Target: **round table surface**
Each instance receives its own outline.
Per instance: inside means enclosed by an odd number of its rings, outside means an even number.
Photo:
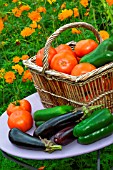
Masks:
[[[18,147],[14,145],[9,141],[8,136],[9,128],[7,124],[7,121],[8,117],[6,112],[4,112],[0,118],[0,149],[9,154],[23,158],[28,159],[38,160],[53,159],[59,159],[71,157],[80,155],[98,150],[107,146],[111,145],[113,142],[113,134],[109,136],[94,143],[88,145],[84,145],[77,143],[77,140],[76,140],[71,143],[67,145],[62,147],[62,150],[55,151],[51,153],[44,152],[43,150],[41,151],[32,150],[24,149]],[[44,108],[40,100],[38,93],[35,93],[25,98],[31,103],[32,107],[32,114],[37,110],[43,109]],[[32,135],[35,128],[35,125],[33,125],[32,129],[26,132]]]

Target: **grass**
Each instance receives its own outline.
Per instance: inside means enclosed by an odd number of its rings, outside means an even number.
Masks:
[[[97,151],[96,151],[94,152],[93,152],[86,154],[75,157],[62,159],[60,160],[45,160],[41,161],[37,160],[28,160],[19,158],[19,160],[21,160],[31,165],[36,168],[45,167],[44,169],[51,170],[64,170],[65,166],[67,170],[83,170],[81,169],[88,170],[96,170],[97,168]],[[112,157],[113,149],[113,145],[109,145],[111,146],[107,146],[107,147],[100,150],[101,151],[100,158],[100,166],[102,170],[107,170],[105,169],[111,170],[111,169],[113,166],[113,155]],[[10,169],[19,170],[21,168],[22,170],[26,170],[28,169],[21,166],[16,163],[11,161],[6,158],[3,157],[1,153],[0,154],[0,158],[1,162],[0,167],[1,170],[12,170]]]
[[[9,103],[18,99],[21,99],[37,91],[36,90],[32,81],[30,75],[26,74],[27,68],[23,65],[22,60],[22,56],[32,57],[36,54],[38,50],[42,48],[45,44],[48,37],[57,29],[66,24],[73,22],[78,22],[80,21],[89,23],[93,25],[99,32],[104,30],[102,35],[104,39],[108,35],[111,37],[113,33],[113,14],[112,16],[113,5],[111,5],[104,0],[98,0],[98,2],[94,0],[90,0],[86,6],[80,3],[80,0],[76,1],[75,0],[69,1],[56,0],[56,2],[52,1],[44,0],[5,0],[0,2],[0,116],[5,111]],[[88,170],[92,170],[96,169],[96,161],[97,152],[93,152],[88,154],[66,159],[58,160],[39,161],[27,160],[23,160],[29,163],[38,168],[45,165],[45,169],[50,170],[64,170],[65,166],[69,170],[81,170],[83,169]],[[58,36],[52,44],[55,48],[59,44],[68,42],[73,40],[77,42],[82,39],[92,38],[92,39],[96,40],[96,38],[91,31],[79,27],[81,34],[73,33],[71,29],[68,29]],[[113,151],[113,144],[101,150],[101,169],[103,170],[110,169],[113,165],[113,159],[112,155]],[[0,170],[8,170],[12,169],[17,170],[21,169],[24,170],[26,169],[3,157],[0,151]],[[37,10],[35,9],[42,10],[36,15],[40,14],[37,19],[32,12]],[[24,28],[27,27],[31,29],[29,33],[27,29],[23,34]],[[7,73],[10,71],[14,77],[10,77]],[[65,9],[69,10],[66,13],[61,12]],[[69,9],[73,12],[70,16]],[[24,11],[21,10],[24,5]],[[29,12],[32,15],[28,16]],[[18,64],[18,67],[13,67]],[[74,8],[76,8],[75,13]],[[17,63],[17,58],[19,60]]]

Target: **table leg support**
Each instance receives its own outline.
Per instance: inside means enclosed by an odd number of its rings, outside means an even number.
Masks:
[[[97,150],[97,170],[100,170],[100,150]]]
[[[3,156],[14,162],[15,162],[20,165],[30,170],[37,170],[37,168],[35,168],[28,164],[10,155],[3,151],[2,152]]]

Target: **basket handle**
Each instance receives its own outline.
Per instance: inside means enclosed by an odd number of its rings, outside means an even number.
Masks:
[[[58,29],[50,36],[46,42],[44,49],[44,53],[43,64],[43,68],[42,72],[44,73],[45,71],[49,69],[48,56],[48,52],[52,42],[57,36],[58,38],[58,35],[69,28],[77,27],[80,28],[78,27],[83,27],[88,29],[92,31],[96,37],[100,44],[102,41],[102,39],[99,33],[98,32],[92,25],[85,22],[73,22],[75,23],[70,23],[63,26]]]

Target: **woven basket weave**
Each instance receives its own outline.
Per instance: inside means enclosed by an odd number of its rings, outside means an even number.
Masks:
[[[103,66],[83,75],[79,76],[73,76],[62,73],[52,70],[49,69],[48,56],[48,51],[50,47],[53,40],[62,32],[69,28],[79,27],[83,27],[87,29],[92,31],[99,42],[100,44],[102,41],[102,39],[99,34],[97,30],[91,25],[87,23],[83,22],[75,22],[73,23],[67,24],[61,27],[54,32],[48,39],[45,45],[44,51],[43,66],[44,67],[40,67],[35,64],[35,62],[36,56],[24,61],[24,65],[28,67],[32,74],[34,85],[36,88],[39,94],[44,107],[52,107],[58,105],[70,104],[76,107],[80,107],[84,105],[106,104],[105,105],[105,107],[107,107],[112,110],[113,100],[113,63],[110,63]],[[77,43],[73,41],[67,44],[71,46],[72,50],[76,44]]]

